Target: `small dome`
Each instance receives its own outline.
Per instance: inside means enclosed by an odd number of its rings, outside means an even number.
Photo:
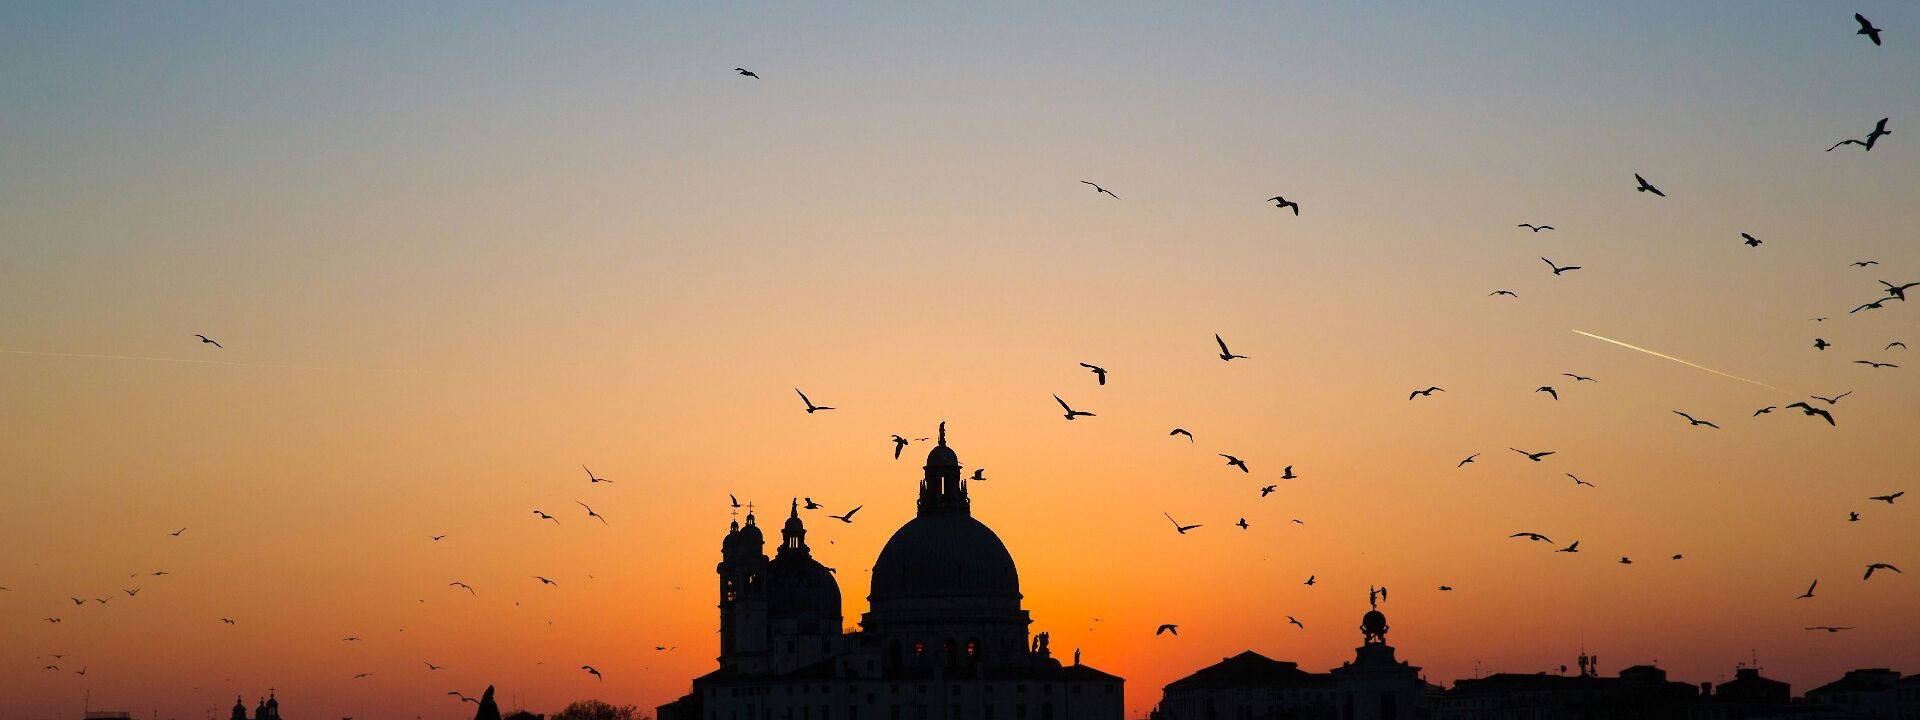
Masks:
[[[768,562],[768,576],[769,617],[773,619],[795,619],[801,622],[803,632],[838,633],[842,614],[840,589],[834,576],[826,567],[809,556],[796,553],[785,553]],[[810,623],[816,623],[815,628],[804,627]]]
[[[923,514],[906,523],[890,538],[880,553],[873,568],[870,600],[877,606],[892,598],[925,597],[996,597],[1018,599],[1020,595],[1017,571],[1009,551],[993,531],[970,515],[958,513]]]
[[[959,467],[960,465],[955,452],[945,444],[940,444],[933,448],[927,456],[926,467]]]
[[[277,700],[271,692],[266,705],[270,709],[279,707]]]
[[[1388,626],[1386,616],[1378,610],[1371,610],[1363,615],[1362,629],[1366,631],[1377,633],[1381,633],[1385,632]]]

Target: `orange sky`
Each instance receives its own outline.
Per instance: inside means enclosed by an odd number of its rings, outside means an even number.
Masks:
[[[715,664],[714,565],[733,493],[781,515],[793,495],[862,511],[851,526],[808,516],[815,556],[838,570],[849,620],[863,612],[872,558],[911,511],[924,445],[891,459],[889,435],[928,436],[945,419],[963,465],[987,469],[972,506],[1015,555],[1035,630],[1127,681],[1129,716],[1145,712],[1165,682],[1245,648],[1321,670],[1350,657],[1368,585],[1390,586],[1391,642],[1432,680],[1569,665],[1584,644],[1608,671],[1655,660],[1681,681],[1718,681],[1751,656],[1799,692],[1859,666],[1920,670],[1920,586],[1898,574],[1860,582],[1866,562],[1920,565],[1915,510],[1865,498],[1918,486],[1920,386],[1889,342],[1920,342],[1912,307],[1845,312],[1919,276],[1915,157],[1899,128],[1920,114],[1911,45],[1852,37],[1851,9],[1779,4],[1727,14],[1651,3],[1604,8],[1241,8],[1177,15],[1171,7],[779,10],[759,8],[89,8],[47,4],[0,10],[0,424],[0,716],[44,719],[99,707],[191,719],[276,688],[290,715],[453,718],[488,683],[538,713],[590,696],[652,708]],[[1757,407],[1846,392],[1834,426]],[[1778,393],[1574,334],[1578,328],[1785,389]],[[1897,131],[1871,153],[1822,150],[1885,116]],[[1920,15],[1894,4],[1862,9],[1884,28],[1920,27]],[[1575,556],[1505,537],[1520,530],[1583,543]],[[1062,421],[1053,393],[1098,417]],[[1298,218],[1260,202],[1277,193],[1303,204]],[[807,416],[791,388],[839,410]],[[1216,331],[1248,360],[1218,361]],[[1206,526],[1177,536],[1160,513]],[[1632,192],[1639,171],[1670,197]],[[1506,448],[1557,451],[1537,465]],[[1539,257],[1584,268],[1555,278]],[[1111,370],[1103,388],[1077,362]],[[1723,427],[1689,428],[1674,409]]]

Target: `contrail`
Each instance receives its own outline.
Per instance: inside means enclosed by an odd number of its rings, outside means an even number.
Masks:
[[[1798,396],[1793,393],[1769,384],[1724,372],[1675,357],[1627,343],[1574,329],[1575,333],[1680,363],[1685,365],[1729,378],[1775,390],[1790,396]]]
[[[45,352],[7,349],[0,349],[0,354],[77,358],[126,360],[216,365],[239,367],[324,371],[409,373],[419,371],[400,369],[328,367],[234,362],[216,360],[114,355],[106,354]]]

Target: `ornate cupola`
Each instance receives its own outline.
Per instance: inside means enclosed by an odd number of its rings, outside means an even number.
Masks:
[[[947,445],[945,426],[944,421],[939,425],[938,445],[928,453],[918,503],[918,516],[952,513],[970,515],[970,504],[965,483],[961,476],[961,466],[954,451]]]

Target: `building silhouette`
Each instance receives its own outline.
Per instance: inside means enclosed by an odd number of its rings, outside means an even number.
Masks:
[[[279,704],[271,689],[269,695],[258,702],[251,719],[247,716],[247,710],[240,696],[236,696],[235,703],[231,711],[230,720],[276,720],[280,720]]]
[[[928,454],[919,486],[917,515],[894,533],[873,563],[868,610],[854,632],[842,631],[841,593],[834,574],[811,556],[797,502],[792,505],[773,558],[764,553],[765,539],[752,512],[728,529],[717,568],[720,649],[717,669],[693,680],[691,693],[656,709],[658,720],[1120,720],[1123,715],[1123,679],[1078,663],[1063,664],[1052,656],[1047,633],[1029,634],[1032,620],[1023,605],[1013,556],[992,530],[972,516],[967,484],[942,422],[938,444]]]
[[[1412,720],[1429,717],[1433,698],[1441,689],[1428,684],[1420,675],[1418,668],[1396,658],[1395,649],[1386,643],[1387,617],[1375,607],[1364,614],[1360,627],[1364,642],[1355,650],[1355,659],[1325,673],[1306,672],[1292,662],[1274,660],[1248,650],[1165,685],[1161,702],[1150,714],[1151,720]]]

